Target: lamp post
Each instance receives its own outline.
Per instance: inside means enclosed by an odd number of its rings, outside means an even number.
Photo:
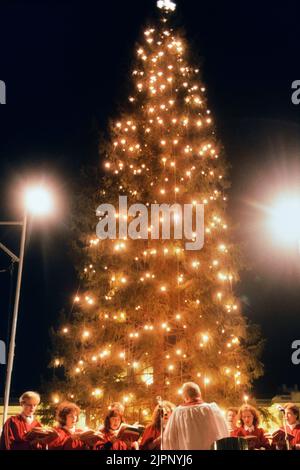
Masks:
[[[18,261],[18,270],[14,305],[11,331],[7,365],[4,399],[3,420],[3,425],[7,418],[10,394],[13,367],[15,351],[15,343],[17,326],[19,305],[21,286],[24,258],[26,238],[28,214],[42,215],[48,213],[52,208],[52,200],[50,195],[44,187],[39,186],[37,187],[29,188],[25,193],[25,207],[23,221],[19,222],[12,222],[10,221],[0,222],[0,225],[11,226],[22,226],[19,256],[16,255],[12,252],[4,245],[0,243],[0,248],[10,256],[14,262]]]

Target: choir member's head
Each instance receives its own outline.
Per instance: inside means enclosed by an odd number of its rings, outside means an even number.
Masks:
[[[60,403],[57,408],[56,415],[57,422],[58,422],[61,427],[65,427],[70,429],[74,427],[76,424],[78,420],[80,413],[80,408],[74,403],[65,401],[65,402]]]
[[[163,426],[165,426],[174,409],[175,409],[175,405],[172,403],[168,401],[162,401],[162,409],[158,404],[155,408],[152,417],[152,426],[153,426],[158,430],[160,430],[161,422],[161,415],[163,418]]]
[[[292,403],[288,403],[284,405],[285,413],[285,418],[289,425],[291,425],[296,424],[299,420],[299,408],[294,404]]]
[[[38,393],[31,391],[27,391],[20,396],[19,402],[22,408],[22,413],[26,416],[31,416],[35,414],[36,409],[40,402],[40,396]]]
[[[199,385],[193,382],[188,382],[183,384],[182,389],[182,393],[185,404],[186,403],[194,402],[196,400],[201,399],[201,391]]]
[[[246,426],[251,427],[252,425],[256,427],[258,426],[259,422],[259,415],[258,410],[252,406],[247,404],[245,404],[240,407],[238,415],[238,418],[240,422],[243,427]]]
[[[109,409],[112,410],[116,410],[122,415],[124,415],[125,408],[123,404],[120,402],[114,402],[110,405]]]
[[[227,409],[226,414],[226,418],[227,422],[230,427],[231,428],[235,428],[237,424],[238,414],[238,408],[234,407],[231,407]]]
[[[108,432],[110,431],[114,431],[118,430],[123,421],[123,416],[118,409],[110,409],[104,420],[104,431]]]

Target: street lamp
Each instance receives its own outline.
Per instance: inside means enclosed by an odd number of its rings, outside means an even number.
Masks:
[[[283,195],[278,198],[270,209],[269,227],[277,240],[287,245],[300,241],[300,196],[291,195]]]
[[[32,187],[28,188],[25,192],[25,206],[28,212],[34,215],[45,215],[51,212],[53,208],[53,199],[50,193],[42,186],[38,186],[36,187]]]
[[[47,214],[53,209],[53,200],[50,193],[48,191],[44,186],[37,186],[26,189],[24,196],[24,216],[22,221],[14,222],[8,221],[0,222],[0,226],[22,226],[19,256],[10,251],[6,246],[1,243],[0,248],[10,256],[13,262],[18,262],[18,272],[17,277],[15,299],[13,313],[11,332],[8,356],[6,377],[4,398],[3,423],[4,424],[7,418],[10,394],[11,382],[14,358],[16,333],[21,285],[24,256],[26,238],[27,222],[28,214],[37,215],[42,215]]]

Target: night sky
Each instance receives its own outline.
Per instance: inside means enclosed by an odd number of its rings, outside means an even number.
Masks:
[[[43,222],[34,221],[30,224],[24,271],[12,392],[15,397],[26,389],[39,389],[43,377],[49,376],[49,328],[55,325],[61,308],[69,309],[78,283],[68,250],[72,234],[69,223],[69,207],[74,182],[83,164],[96,163],[99,133],[105,131],[109,117],[117,116],[118,104],[126,104],[130,65],[133,59],[135,43],[156,8],[155,0],[100,2],[81,1],[59,2],[22,2],[2,0],[0,4],[0,79],[7,83],[7,104],[0,107],[0,219],[20,220],[21,212],[17,203],[22,185],[30,180],[47,182],[54,188],[59,204],[59,212]],[[293,105],[291,99],[291,83],[300,77],[299,51],[300,37],[300,2],[255,0],[247,2],[182,0],[177,2],[176,23],[184,27],[196,60],[200,61],[217,130],[232,168],[229,213],[235,226],[236,241],[242,243],[250,268],[243,273],[238,292],[242,299],[245,313],[251,321],[260,325],[266,342],[262,360],[265,365],[265,376],[255,384],[255,396],[274,396],[281,384],[292,386],[298,382],[300,367],[291,363],[291,342],[300,338],[300,253],[296,246],[287,249],[274,242],[266,227],[266,214],[259,207],[268,205],[278,192],[300,188],[300,106]],[[10,291],[9,257],[0,253],[0,338],[6,341]],[[18,250],[18,228],[0,228],[0,240],[14,250]],[[1,396],[3,395],[4,366],[0,364]]]

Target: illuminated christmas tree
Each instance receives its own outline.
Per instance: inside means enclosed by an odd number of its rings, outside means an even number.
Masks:
[[[127,414],[133,413],[140,419],[152,410],[157,394],[176,403],[180,400],[180,386],[184,381],[193,380],[200,384],[205,398],[224,404],[239,399],[263,370],[257,359],[260,341],[255,328],[249,326],[233,289],[239,278],[240,260],[239,250],[232,242],[232,234],[226,218],[228,180],[226,163],[215,134],[213,117],[208,107],[199,69],[192,65],[188,45],[182,35],[173,30],[170,24],[175,5],[169,1],[160,1],[160,20],[145,29],[143,39],[136,49],[137,57],[132,72],[132,90],[127,108],[111,126],[104,164],[106,175],[102,180],[94,173],[95,191],[88,176],[83,184],[77,228],[80,232],[81,258],[79,255],[81,286],[74,300],[73,314],[64,318],[55,336],[54,365],[56,372],[54,402],[64,398],[73,399],[94,416],[101,414],[112,401],[123,401],[127,408]],[[135,203],[152,204],[204,204],[205,240],[202,250],[186,250],[184,239],[135,239],[99,240],[96,235],[96,207],[105,202],[118,206],[119,195],[128,196],[128,206]],[[151,232],[151,222],[146,228]]]

